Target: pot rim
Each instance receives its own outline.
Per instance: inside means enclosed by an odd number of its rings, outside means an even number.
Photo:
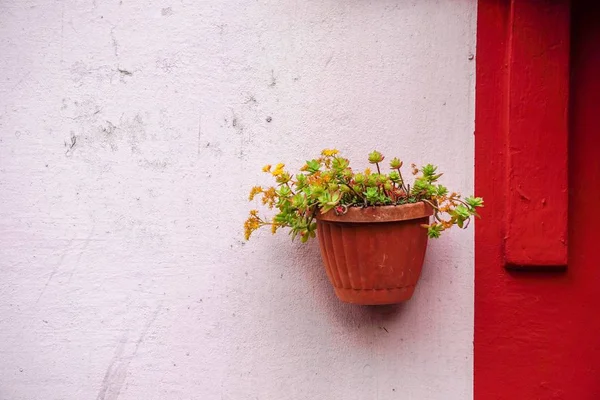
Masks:
[[[433,208],[428,204],[424,202],[413,203],[401,205],[373,206],[364,208],[359,206],[348,207],[347,212],[342,215],[336,215],[333,209],[323,214],[320,213],[316,215],[316,219],[320,221],[343,223],[371,223],[388,222],[412,220],[431,216],[433,213]]]

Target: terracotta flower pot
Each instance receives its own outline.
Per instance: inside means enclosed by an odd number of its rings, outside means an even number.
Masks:
[[[358,207],[350,207],[344,215],[336,215],[333,211],[317,216],[318,234],[321,252],[328,276],[339,299],[345,302],[364,305],[374,305],[400,303],[411,298],[420,275],[428,241],[427,230],[420,225],[428,223],[433,212],[430,206],[423,202],[398,206],[386,206],[362,208]]]

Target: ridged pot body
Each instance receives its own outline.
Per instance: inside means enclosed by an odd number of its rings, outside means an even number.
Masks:
[[[339,299],[345,302],[364,305],[375,305],[399,303],[410,299],[420,276],[428,242],[427,230],[421,225],[429,223],[429,217],[432,213],[431,207],[423,202],[398,206],[387,206],[363,208],[350,207],[345,215],[336,215],[331,211],[317,217],[318,233],[321,253],[329,280],[332,284]]]

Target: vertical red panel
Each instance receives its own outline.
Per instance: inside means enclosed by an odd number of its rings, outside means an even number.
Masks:
[[[539,270],[531,273],[505,269],[508,222],[508,210],[512,205],[514,190],[510,182],[511,164],[516,160],[508,153],[516,148],[508,132],[510,127],[511,89],[515,71],[510,61],[512,50],[509,45],[512,32],[510,0],[479,0],[476,103],[475,178],[476,192],[486,199],[486,207],[476,225],[475,242],[475,338],[474,387],[475,399],[488,400],[494,399],[521,400],[537,399],[600,400],[600,320],[597,315],[600,304],[600,262],[596,253],[600,236],[596,228],[600,225],[600,214],[592,211],[600,196],[600,44],[600,7],[591,1],[573,1],[570,99],[568,232],[569,238],[568,270],[560,273]],[[560,0],[527,0],[530,5],[560,7]],[[552,15],[542,12],[528,18],[548,18]],[[523,150],[533,151],[526,142],[519,142]],[[535,26],[544,26],[543,21],[534,21]],[[538,221],[545,222],[553,217],[549,215]]]
[[[508,53],[508,91],[507,170],[508,199],[505,253],[506,264],[513,266],[563,266],[567,264],[567,219],[568,199],[567,195],[568,121],[570,9],[568,1],[540,1],[512,0],[510,13]]]

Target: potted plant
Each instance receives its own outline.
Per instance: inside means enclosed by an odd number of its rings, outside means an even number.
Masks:
[[[384,156],[376,150],[367,156],[373,167],[357,173],[351,169],[349,160],[340,156],[338,151],[325,149],[319,158],[308,161],[295,176],[284,169],[284,164],[268,165],[262,169],[275,179],[277,185],[265,188],[257,185],[251,189],[249,200],[261,195],[263,205],[278,211],[271,220],[259,216],[258,210],[252,210],[244,225],[246,241],[257,228],[268,226],[274,234],[281,228],[288,228],[293,240],[298,236],[303,243],[318,236],[321,253],[328,277],[339,299],[345,302],[365,305],[392,304],[408,300],[412,295],[422,269],[428,238],[438,238],[443,231],[455,225],[466,229],[473,216],[478,216],[476,209],[483,206],[483,199],[478,197],[462,198],[460,194],[450,191],[437,181],[442,176],[434,165],[428,164],[419,169],[412,164],[412,173],[415,177],[412,185],[408,184],[401,172],[403,162],[396,157],[389,162],[390,172],[382,172]]]

